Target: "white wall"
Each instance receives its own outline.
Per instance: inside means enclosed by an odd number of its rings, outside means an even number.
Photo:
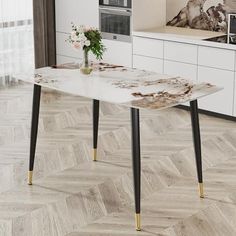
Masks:
[[[166,24],[166,0],[133,0],[133,11],[132,15],[133,19],[133,29],[136,30],[148,29],[163,26]],[[177,1],[179,0],[175,0],[173,1]]]

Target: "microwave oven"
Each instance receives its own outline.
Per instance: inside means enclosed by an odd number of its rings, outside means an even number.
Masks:
[[[131,18],[132,14],[131,10],[127,9],[119,8],[101,8],[100,6],[100,28],[102,35],[102,39],[114,40],[118,41],[131,42]]]

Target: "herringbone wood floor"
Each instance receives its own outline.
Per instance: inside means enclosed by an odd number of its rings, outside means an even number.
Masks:
[[[170,109],[159,112],[141,111],[142,167],[142,220],[143,232],[134,231],[134,219],[130,140],[130,130],[129,109],[105,103],[101,104],[98,157],[100,161],[93,163],[91,156],[91,101],[82,98],[45,90],[43,90],[40,115],[39,133],[33,186],[27,186],[26,181],[28,162],[30,122],[32,94],[32,85],[19,84],[0,91],[0,236],[124,236],[151,236],[155,235],[164,236],[236,236],[236,123],[220,119],[205,116],[201,116],[203,159],[206,199],[198,199],[196,175],[189,113],[178,109]]]

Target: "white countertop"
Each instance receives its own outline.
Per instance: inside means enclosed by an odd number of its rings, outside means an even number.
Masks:
[[[133,31],[133,36],[137,36],[149,38],[165,40],[170,41],[180,42],[199,45],[228,49],[232,50],[236,50],[236,45],[228,44],[224,43],[220,43],[209,41],[202,40],[209,38],[224,35],[224,33],[220,32],[215,32],[203,30],[199,30],[187,28],[175,27],[169,26],[165,26],[163,27],[155,28],[144,30],[137,31]]]

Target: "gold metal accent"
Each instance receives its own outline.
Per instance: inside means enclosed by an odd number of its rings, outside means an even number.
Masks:
[[[93,161],[97,161],[97,149],[93,149]]]
[[[32,183],[33,171],[28,171],[28,185],[32,185]]]
[[[203,187],[203,183],[199,183],[199,192],[200,198],[204,198],[204,192]]]
[[[141,219],[140,214],[135,214],[136,230],[137,231],[141,231]]]

